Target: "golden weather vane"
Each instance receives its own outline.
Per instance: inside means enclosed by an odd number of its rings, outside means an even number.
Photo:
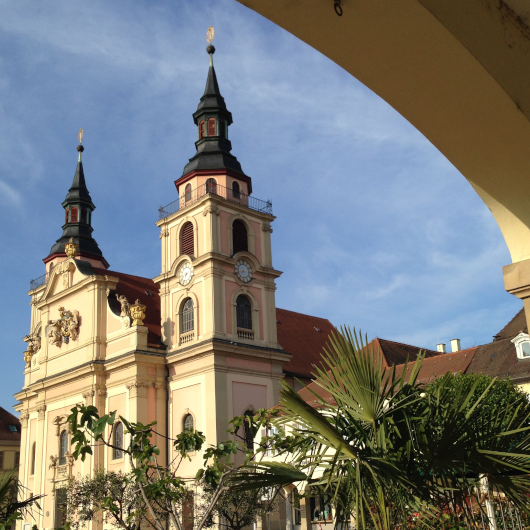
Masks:
[[[84,132],[82,128],[80,128],[78,135],[79,144],[83,143],[82,142],[82,138],[83,139]]]
[[[207,31],[206,38],[207,41],[210,45],[215,35],[215,32],[213,26],[210,26]]]

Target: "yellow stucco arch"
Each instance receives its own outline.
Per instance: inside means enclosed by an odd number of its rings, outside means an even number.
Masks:
[[[336,16],[333,0],[237,0],[242,4],[256,11],[315,48],[349,72],[386,101],[428,138],[466,178],[491,211],[501,230],[511,255],[512,265],[504,267],[505,289],[530,302],[530,28],[530,6],[521,0],[340,0],[343,16]]]

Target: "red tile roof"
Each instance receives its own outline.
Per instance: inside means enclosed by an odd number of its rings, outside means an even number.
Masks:
[[[283,309],[277,308],[276,312],[278,341],[284,350],[293,356],[289,362],[282,367],[287,374],[305,378],[311,378],[314,371],[314,365],[320,363],[322,353],[330,335],[336,329],[328,320]]]
[[[0,442],[5,441],[20,442],[21,438],[21,424],[18,418],[1,407],[0,408]],[[11,430],[10,425],[15,426],[17,430],[14,432]]]
[[[383,339],[376,338],[372,341],[375,349],[379,348],[379,350],[383,355],[383,359],[387,367],[394,365],[404,364],[407,360],[412,361],[416,359],[420,351],[424,353],[426,357],[431,357],[440,355],[440,353],[436,351],[424,349],[418,347]]]
[[[160,306],[159,285],[155,283],[150,279],[93,267],[95,272],[100,275],[114,276],[119,278],[119,282],[116,287],[117,294],[126,296],[131,305],[138,299],[146,308],[144,323],[148,328],[148,346],[156,348],[161,348],[161,319]],[[154,296],[149,296],[145,291],[149,291]]]

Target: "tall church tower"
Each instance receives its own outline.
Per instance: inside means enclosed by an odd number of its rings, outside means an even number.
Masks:
[[[252,183],[231,151],[229,133],[232,117],[220,92],[213,63],[214,46],[206,48],[211,59],[205,90],[193,118],[198,130],[196,153],[185,167],[182,175],[175,183],[180,199],[159,210],[159,222],[162,250],[162,274],[153,280],[160,285],[162,340],[167,347],[167,361],[170,368],[170,388],[185,388],[200,373],[207,374],[205,398],[209,417],[216,422],[216,438],[224,438],[229,419],[246,411],[276,405],[283,364],[292,357],[283,351],[277,340],[275,296],[275,280],[281,273],[272,267],[271,240],[272,204],[250,196]],[[209,444],[216,440],[208,437]]]

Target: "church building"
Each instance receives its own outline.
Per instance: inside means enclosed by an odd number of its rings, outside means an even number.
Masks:
[[[132,421],[157,422],[157,430],[173,438],[185,429],[202,430],[209,445],[225,439],[230,418],[277,404],[281,379],[299,388],[295,378],[308,382],[333,326],[328,320],[276,308],[275,281],[282,273],[273,267],[271,238],[273,220],[272,203],[252,197],[252,181],[231,151],[229,130],[233,119],[221,95],[213,64],[214,47],[207,47],[210,59],[206,88],[193,118],[197,128],[196,152],[175,182],[179,198],[159,211],[161,271],[153,280],[112,270],[93,236],[92,217],[96,214],[83,169],[81,138],[78,147],[78,161],[73,182],[62,204],[64,212],[63,232],[44,259],[45,275],[31,283],[31,320],[27,329],[23,388],[16,395],[21,424],[20,479],[29,492],[45,495],[37,520],[28,517],[20,530],[28,530],[35,523],[39,529],[55,528],[63,523],[62,500],[58,492],[69,476],[89,475],[99,468],[128,471],[130,466],[121,451],[100,447],[84,462],[73,460],[66,418],[77,402],[96,406],[101,414],[114,411]],[[191,453],[191,462],[183,463],[179,472],[190,477],[202,463],[202,455]],[[123,424],[114,426],[114,443],[119,446],[125,444]],[[162,438],[157,441],[163,462],[170,456],[171,446]],[[94,520],[91,530],[96,530],[102,523]]]

